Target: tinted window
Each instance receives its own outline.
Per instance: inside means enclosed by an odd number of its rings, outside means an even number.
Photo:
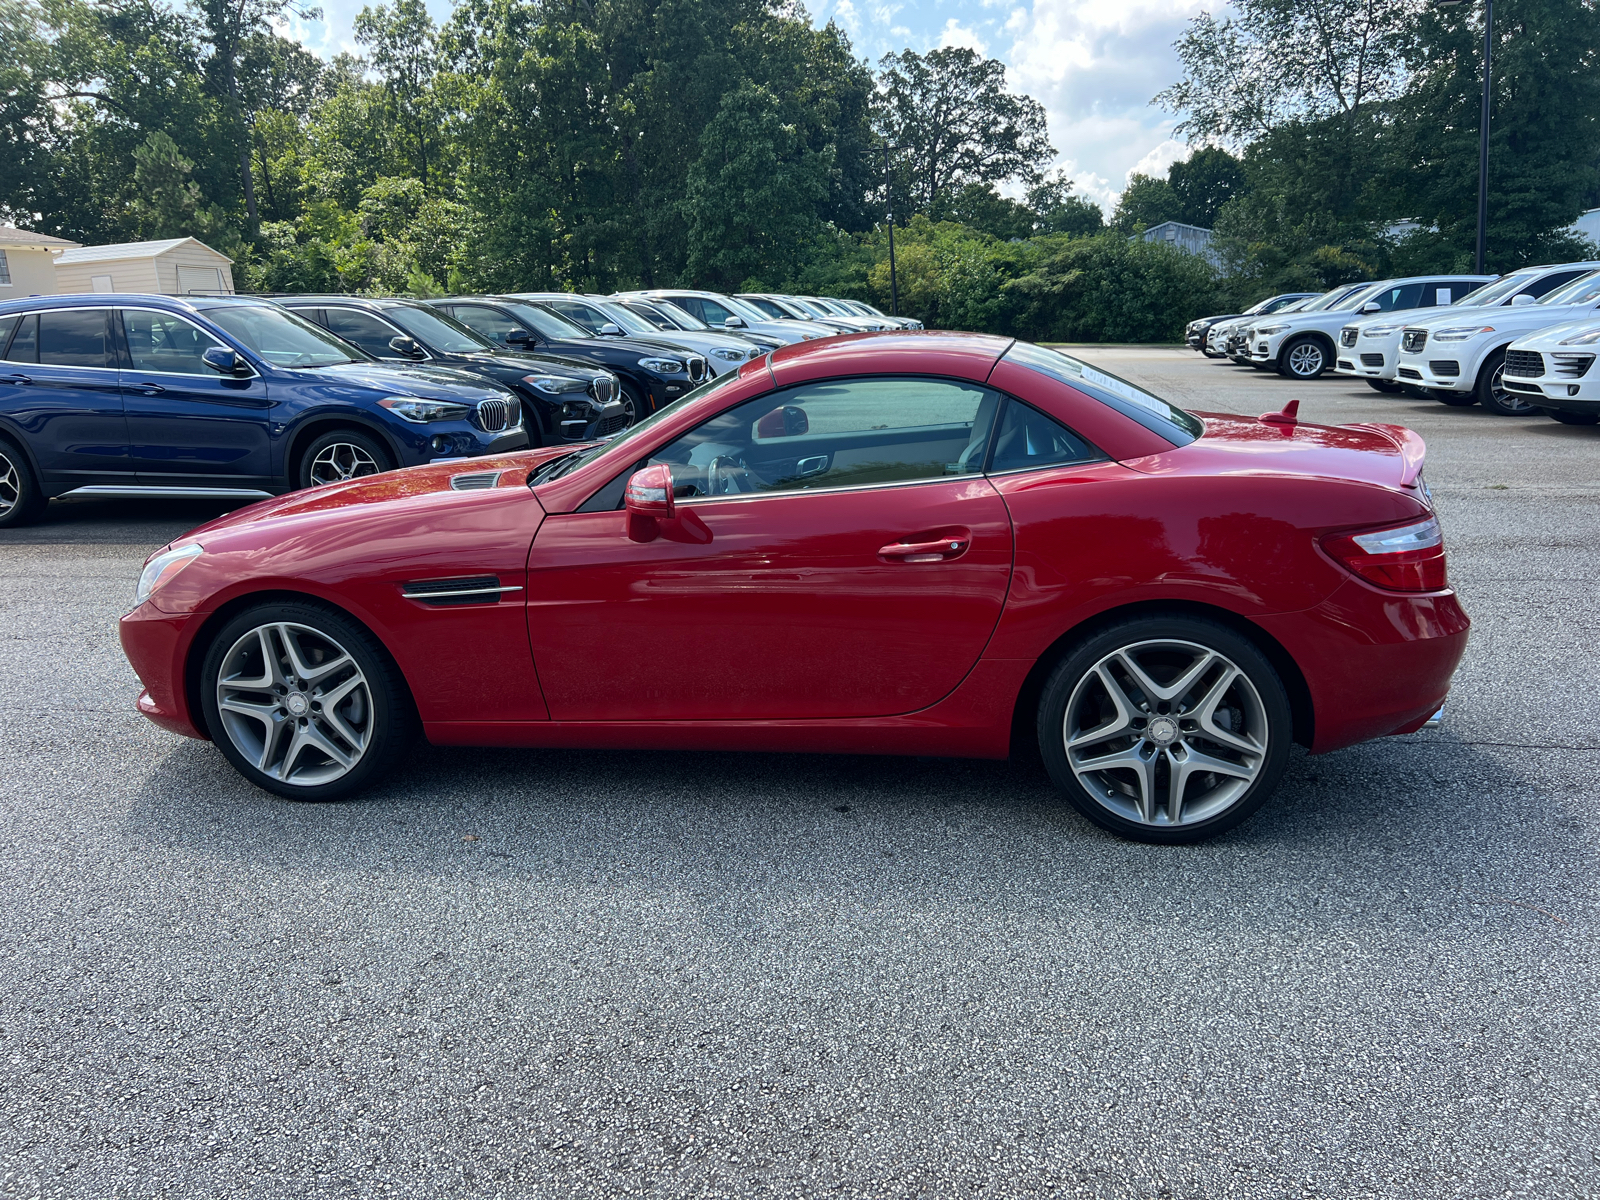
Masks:
[[[21,318],[17,315],[0,317],[0,356],[2,358],[10,337]]]
[[[677,496],[697,497],[905,482],[979,473],[999,397],[984,387],[968,382],[910,378],[906,379],[860,379],[808,384],[753,399],[713,418],[658,452],[651,461],[671,464]]]
[[[369,360],[362,352],[347,345],[299,314],[268,304],[227,304],[204,310],[207,317],[244,346],[272,364],[285,367],[306,369]]]
[[[1522,293],[1537,298],[1564,286],[1585,272],[1579,270],[1553,273],[1522,289]]]
[[[392,339],[402,335],[401,330],[367,313],[356,310],[330,307],[325,310],[326,321],[330,331],[377,357],[396,358],[396,352],[389,344]]]
[[[542,303],[519,300],[508,304],[509,308],[519,316],[528,325],[547,338],[558,339],[587,339],[590,335],[588,330],[553,311]]]
[[[44,364],[77,367],[109,367],[105,309],[84,310],[57,310],[39,313],[39,363]]]
[[[493,345],[462,324],[435,310],[418,307],[399,306],[385,310],[385,316],[425,346],[444,353],[477,353],[494,349]]]
[[[602,325],[608,323],[608,319],[603,317],[588,305],[574,301],[553,300],[545,302],[546,306],[558,314],[577,324],[589,332],[598,334]]]
[[[508,337],[515,332],[525,332],[520,322],[497,310],[485,305],[455,305],[452,315],[459,321],[492,342],[508,344]]]
[[[1449,306],[1475,288],[1476,284],[1463,281],[1439,280],[1430,282],[1424,285],[1423,294],[1418,307],[1436,307]]]
[[[1060,352],[1019,341],[1012,344],[1005,357],[1067,384],[1118,411],[1177,445],[1187,445],[1200,435],[1204,427],[1198,420],[1183,410],[1124,380]]]
[[[1569,305],[1590,304],[1600,299],[1600,271],[1585,274],[1576,279],[1567,286],[1547,293],[1540,302],[1553,305]]]
[[[771,317],[780,318],[788,316],[778,304],[769,299],[758,297],[749,298],[749,302]]]
[[[1422,296],[1423,284],[1419,282],[1385,287],[1366,297],[1362,302],[1363,312],[1367,305],[1376,303],[1379,307],[1377,311],[1387,312],[1413,309],[1419,306]]]
[[[222,346],[218,340],[177,315],[146,310],[122,310],[122,318],[132,366],[135,370],[178,374],[215,375],[215,371],[204,363],[203,354],[208,349]]]
[[[12,340],[6,356],[7,360],[30,363],[38,363],[37,346],[37,315],[29,314],[23,317],[21,323]]]
[[[731,310],[716,301],[698,297],[688,297],[674,301],[687,309],[700,320],[708,325],[723,326],[728,318],[735,315]]]
[[[623,305],[630,311],[648,321],[659,330],[670,330],[676,328],[666,317],[663,313],[649,306],[634,302],[630,302]]]
[[[991,473],[1103,460],[1106,456],[1063,425],[1028,405],[1011,399],[1006,405],[991,461]]]

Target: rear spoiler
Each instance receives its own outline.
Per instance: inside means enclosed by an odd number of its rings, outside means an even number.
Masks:
[[[1425,442],[1415,431],[1400,425],[1373,423],[1355,423],[1344,427],[1365,430],[1382,436],[1395,445],[1401,456],[1400,486],[1414,489],[1422,471],[1426,452]]]

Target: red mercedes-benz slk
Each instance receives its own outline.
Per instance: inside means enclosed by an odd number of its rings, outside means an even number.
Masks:
[[[1447,583],[1441,533],[1422,476],[1422,441],[1400,426],[1301,424],[1290,411],[1254,418],[1186,412],[1068,355],[982,335],[907,333],[844,337],[790,347],[721,377],[610,442],[406,469],[268,500],[196,529],[149,558],[121,634],[145,687],[138,708],[167,730],[210,739],[252,783],[286,796],[327,800],[369,785],[422,733],[435,744],[851,752],[1001,758],[1034,738],[1056,783],[1089,819],[1132,839],[1191,842],[1233,826],[1260,806],[1283,775],[1292,741],[1320,752],[1419,728],[1441,708],[1470,624]]]

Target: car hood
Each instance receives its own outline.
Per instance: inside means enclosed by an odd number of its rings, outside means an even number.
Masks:
[[[494,354],[476,354],[464,357],[463,368],[469,370],[476,368],[510,370],[526,373],[544,372],[556,376],[592,379],[605,374],[604,369],[592,364],[556,356],[526,355],[508,351]]]
[[[1535,304],[1520,306],[1499,306],[1456,310],[1447,308],[1429,317],[1407,323],[1408,327],[1433,329],[1443,327],[1481,325],[1493,327],[1496,332],[1529,332],[1598,315],[1593,304],[1552,306]]]
[[[469,401],[504,394],[502,389],[469,372],[446,367],[421,365],[411,366],[359,362],[332,366],[296,373],[318,382],[334,381],[392,394],[439,399],[445,398]]]
[[[573,443],[559,446],[427,464],[292,492],[242,508],[192,530],[177,542],[198,541],[209,547],[219,539],[227,540],[248,529],[253,536],[265,525],[284,526],[358,507],[382,507],[400,505],[434,493],[453,492],[464,504],[494,488],[525,487],[528,476],[538,464],[574,450]],[[480,479],[467,491],[452,486],[452,480],[462,476],[487,476],[497,473],[500,477],[485,487]]]
[[[1425,448],[1421,437],[1403,426],[1384,424],[1325,425],[1307,421],[1277,423],[1237,414],[1194,412],[1206,424],[1203,436],[1189,445],[1143,459],[1125,461],[1123,465],[1149,473],[1201,468],[1208,474],[1276,474],[1353,480],[1391,488],[1412,488],[1421,471]]]

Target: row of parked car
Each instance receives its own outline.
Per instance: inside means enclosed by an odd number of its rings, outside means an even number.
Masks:
[[[104,294],[36,297],[0,304],[0,527],[32,520],[51,497],[79,495],[253,499],[402,466],[612,436],[713,378],[786,344],[846,334],[922,326],[857,302],[815,297],[731,295],[661,288],[606,297],[560,293],[461,296],[429,301],[324,295],[178,297]]]
[[[1275,369],[1290,379],[1311,380],[1329,373],[1362,379],[1378,391],[1406,393],[1458,406],[1477,404],[1502,415],[1545,415],[1569,425],[1600,424],[1600,373],[1593,370],[1600,343],[1600,260],[1527,267],[1498,277],[1470,275],[1411,277],[1341,287],[1322,294],[1292,293],[1269,297],[1246,313],[1203,318],[1189,324],[1185,339],[1194,350],[1261,369]]]

